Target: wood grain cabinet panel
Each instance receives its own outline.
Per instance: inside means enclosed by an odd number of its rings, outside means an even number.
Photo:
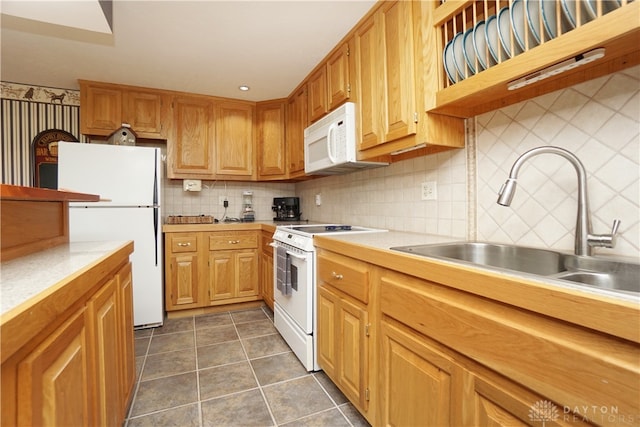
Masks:
[[[183,309],[200,307],[206,305],[202,296],[203,281],[206,276],[202,261],[202,233],[167,233],[165,239],[165,304],[167,311],[171,311]]]
[[[368,276],[359,274],[361,267],[365,264],[350,258],[323,251],[318,256],[318,298],[317,302],[318,318],[318,364],[349,399],[363,414],[368,415],[370,396],[370,362],[369,358],[370,338],[370,326],[368,306],[350,295],[356,294],[361,300],[368,301]],[[367,296],[363,297],[363,291]],[[344,280],[346,285],[342,286]]]
[[[124,414],[123,399],[120,381],[121,375],[119,361],[121,348],[119,327],[120,323],[117,301],[118,282],[117,278],[113,278],[96,293],[88,303],[87,310],[92,352],[91,357],[95,365],[92,370],[95,375],[96,391],[91,401],[96,405],[96,425],[117,425]]]
[[[107,137],[124,125],[129,125],[139,138],[156,139],[166,139],[168,135],[168,127],[169,95],[165,92],[159,90],[139,88],[130,86],[80,80],[81,132],[86,135]]]
[[[326,65],[323,64],[320,68],[308,78],[307,85],[307,91],[308,95],[307,99],[308,103],[309,122],[314,122],[325,115],[328,111],[327,90],[327,78]]]
[[[240,177],[249,179],[256,176],[255,169],[255,144],[253,128],[254,122],[254,107],[251,103],[226,102],[216,102],[216,135],[215,139],[216,151],[216,176]]]
[[[292,96],[288,98],[287,105],[286,139],[288,171],[289,178],[294,178],[304,176],[304,129],[309,125],[307,112],[308,106],[306,96],[306,89],[304,86],[295,92]]]
[[[173,137],[171,143],[167,147],[167,173],[169,178],[215,179],[215,137],[214,132],[215,128],[213,103],[206,98],[194,97],[175,97],[173,101]]]
[[[61,326],[31,352],[18,366],[17,394],[21,397],[17,401],[17,424],[28,426],[94,426],[93,397],[89,348],[89,339],[85,325],[85,312],[84,308],[75,313]]]
[[[332,111],[350,98],[351,94],[351,89],[350,60],[351,50],[349,41],[338,46],[328,59],[326,64],[327,78],[328,111]]]
[[[258,246],[259,236],[257,231],[239,231],[237,232],[212,232],[207,234],[209,243],[208,248],[208,305],[216,305],[261,300],[259,280],[259,259]]]
[[[286,100],[280,100],[278,101],[257,103],[256,109],[257,131],[257,140],[256,144],[257,152],[258,174],[258,180],[267,180],[286,179],[287,168],[286,159],[286,135],[285,131],[286,113]]]

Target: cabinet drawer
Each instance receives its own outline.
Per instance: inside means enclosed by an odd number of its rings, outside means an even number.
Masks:
[[[198,248],[197,247],[197,235],[180,235],[178,236],[171,236],[171,250],[173,253],[190,252],[196,252]]]
[[[258,234],[255,232],[233,232],[231,233],[213,233],[209,234],[209,250],[231,250],[235,249],[258,248]]]
[[[368,303],[369,289],[369,265],[351,258],[331,253],[322,253],[318,255],[318,275],[320,280],[335,287],[337,289],[365,303]]]

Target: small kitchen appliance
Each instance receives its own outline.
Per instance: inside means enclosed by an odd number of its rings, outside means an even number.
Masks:
[[[355,103],[347,102],[321,119],[307,127],[304,131],[304,141],[305,173],[317,175],[332,175],[343,174],[351,171],[388,165],[388,163],[359,161],[357,155],[356,120]]]
[[[299,221],[301,217],[300,206],[300,202],[298,197],[281,197],[279,198],[273,198],[273,204],[272,209],[275,213],[274,221]]]
[[[253,202],[252,201],[253,194],[252,191],[243,191],[243,201],[242,222],[253,222],[255,219],[255,213],[252,207]]]
[[[317,354],[316,273],[316,251],[313,241],[315,235],[332,235],[382,232],[387,231],[341,224],[307,224],[303,225],[288,225],[278,226],[273,236],[274,258],[274,324],[276,328],[306,369],[310,371],[320,370]]]

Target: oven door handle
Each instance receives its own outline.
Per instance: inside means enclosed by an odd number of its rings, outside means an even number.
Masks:
[[[290,256],[297,259],[304,261],[308,260],[307,259],[305,256],[302,256],[298,254],[287,251],[286,253]]]

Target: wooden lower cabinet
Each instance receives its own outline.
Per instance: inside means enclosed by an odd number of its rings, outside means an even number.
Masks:
[[[273,232],[262,231],[261,240],[260,275],[261,295],[266,304],[274,311],[274,249],[271,245]]]
[[[133,328],[133,300],[130,263],[126,263],[106,280],[94,273],[89,281],[97,280],[104,283],[87,299],[78,301],[74,309],[52,330],[47,329],[27,343],[13,355],[6,355],[2,365],[2,426],[107,426],[122,425],[132,394],[135,377],[134,333]]]
[[[326,251],[320,251],[317,255],[318,264],[317,323],[318,363],[323,370],[367,419],[374,422],[369,413],[370,397],[370,377],[371,373],[369,351],[371,345],[370,338],[370,324],[368,308],[369,292],[369,266],[352,258]]]
[[[17,414],[16,425],[25,426],[86,426],[93,425],[94,415],[90,355],[90,340],[88,336],[85,317],[84,307],[72,315],[64,324],[59,327],[18,364],[17,383]],[[8,378],[3,369],[3,383]],[[3,412],[8,409],[3,406]]]
[[[460,420],[453,412],[453,398],[455,382],[453,378],[458,367],[451,358],[432,347],[408,328],[393,322],[383,321],[380,329],[381,377],[380,391],[383,397],[382,425],[407,426],[435,426],[458,425]]]
[[[321,312],[318,328],[318,351],[319,363],[325,372],[339,387],[354,405],[364,412],[368,410],[369,397],[368,340],[368,314],[365,307],[332,291],[329,287],[321,287],[318,292],[318,308]]]
[[[165,304],[167,311],[199,307],[203,305],[204,300],[200,282],[205,276],[202,265],[202,256],[198,248],[203,247],[202,238],[202,233],[192,232],[188,233],[167,233],[165,241]]]
[[[228,251],[211,251],[209,257],[209,292],[210,304],[229,303],[225,300],[235,300],[233,302],[240,302],[250,300],[256,300],[260,299],[259,295],[258,270],[258,254],[256,249],[247,249],[246,250]]]

